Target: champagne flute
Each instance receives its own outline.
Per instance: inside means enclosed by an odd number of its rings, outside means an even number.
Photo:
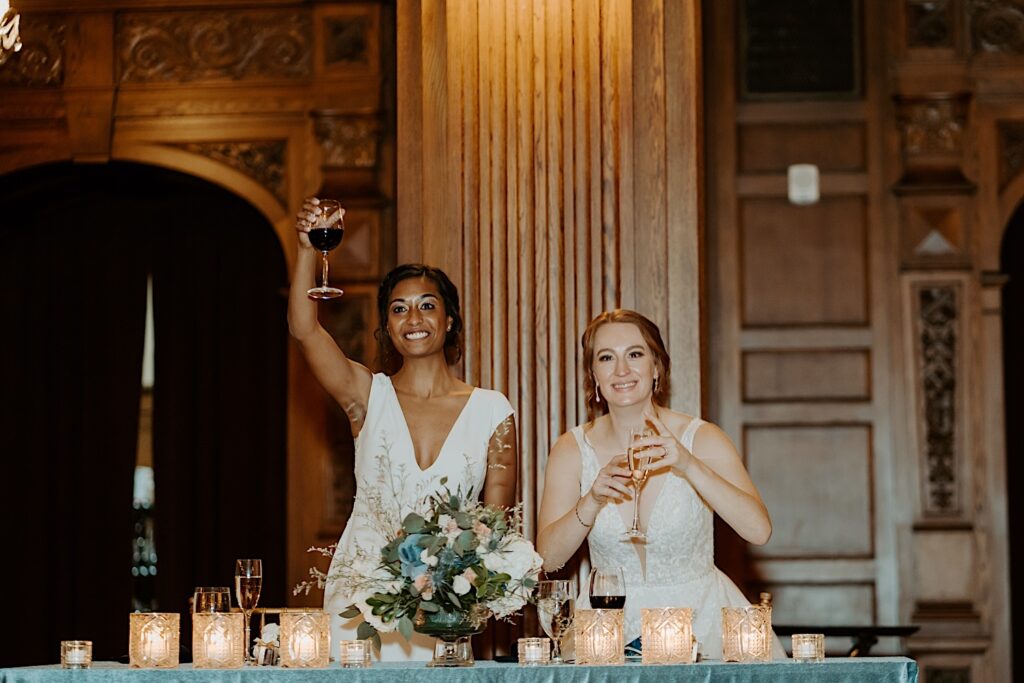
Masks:
[[[563,663],[561,648],[561,643],[564,636],[572,627],[574,613],[575,595],[573,580],[558,579],[560,580],[543,580],[538,582],[536,588],[536,602],[539,620],[542,628],[552,642],[551,663]]]
[[[627,541],[644,543],[647,539],[646,535],[639,527],[639,507],[642,490],[648,476],[648,471],[645,467],[650,461],[650,455],[645,455],[649,447],[636,445],[637,441],[655,435],[654,430],[647,426],[629,428],[629,444],[627,450],[627,463],[630,470],[634,489],[633,504],[633,519],[631,528],[623,534],[623,540]]]
[[[588,591],[591,607],[598,609],[623,609],[626,601],[626,593],[624,575],[622,568],[612,569],[603,569],[593,568],[590,573],[588,581]]]
[[[252,662],[250,643],[250,622],[253,609],[257,606],[262,586],[262,563],[260,559],[237,559],[236,563],[235,576],[236,598],[244,616],[244,646],[246,664]]]
[[[304,222],[309,225],[308,237],[313,247],[321,252],[322,264],[320,286],[309,289],[307,293],[310,298],[322,300],[336,298],[342,296],[344,290],[330,286],[328,276],[329,270],[328,253],[340,244],[344,235],[344,211],[337,200],[326,199],[319,200],[312,218]]]

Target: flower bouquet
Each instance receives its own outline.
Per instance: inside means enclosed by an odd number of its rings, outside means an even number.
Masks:
[[[440,638],[435,654],[434,666],[464,666],[473,663],[458,663],[458,645],[468,652],[468,635],[480,632],[488,617],[506,618],[517,612],[527,603],[542,565],[542,559],[521,533],[521,509],[517,507],[510,512],[442,490],[428,499],[429,512],[424,515],[410,512],[381,549],[378,575],[364,584],[354,604],[340,615],[345,618],[364,617],[356,632],[359,638],[373,640],[376,647],[380,647],[379,633],[397,630],[409,640],[414,630]],[[442,643],[448,643],[445,656],[441,657]],[[439,658],[451,661],[439,664]]]

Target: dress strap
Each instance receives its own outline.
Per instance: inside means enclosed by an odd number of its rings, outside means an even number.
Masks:
[[[683,433],[680,440],[683,445],[688,451],[693,452],[693,444],[695,436],[700,427],[707,423],[702,419],[694,416]]]

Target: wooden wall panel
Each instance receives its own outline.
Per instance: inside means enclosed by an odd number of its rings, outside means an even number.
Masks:
[[[865,350],[770,350],[743,352],[743,400],[747,402],[770,401],[836,401],[869,400],[871,396],[870,381],[870,353]]]
[[[792,583],[773,585],[773,623],[789,624],[847,625],[853,623],[863,624],[872,623],[875,617],[875,593],[872,585],[868,583]]]
[[[815,164],[823,172],[838,171],[842,172],[863,171],[866,166],[866,131],[861,123],[840,123],[829,125],[791,125],[766,123],[742,125],[738,131],[739,171],[745,173],[785,172],[790,164]]]

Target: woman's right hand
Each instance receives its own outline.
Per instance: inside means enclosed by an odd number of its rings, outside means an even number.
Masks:
[[[612,458],[599,472],[588,494],[597,502],[603,505],[611,500],[618,501],[630,499],[632,495],[631,489],[627,484],[631,477],[631,472],[626,468],[626,455],[619,455]]]
[[[319,211],[319,206],[320,200],[316,197],[307,197],[304,201],[303,205],[296,216],[296,229],[300,247],[306,248],[312,250],[313,248],[308,236],[308,232],[314,224]]]

